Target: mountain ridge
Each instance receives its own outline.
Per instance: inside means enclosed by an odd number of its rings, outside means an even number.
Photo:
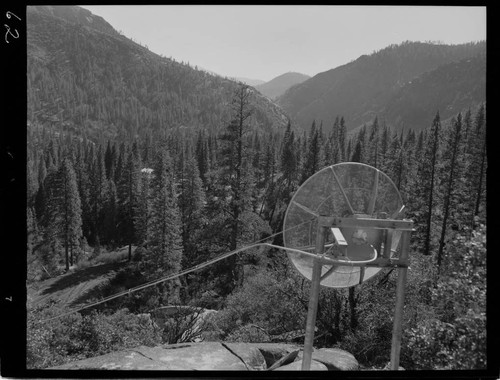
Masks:
[[[330,122],[338,115],[344,116],[349,129],[354,129],[365,123],[372,121],[375,116],[383,113],[393,97],[405,84],[427,72],[431,72],[440,66],[485,52],[485,42],[456,45],[439,45],[417,42],[406,42],[399,45],[391,45],[370,55],[363,55],[354,61],[330,70],[320,73],[300,84],[292,87],[276,100],[302,128],[307,128],[314,120],[319,121]],[[420,129],[428,127],[406,119],[405,123],[415,129]],[[477,99],[472,103],[478,103],[485,100],[485,94],[481,99]],[[395,127],[400,127],[391,120],[386,120]]]
[[[33,124],[44,124],[80,135],[113,139],[134,138],[141,134],[162,132],[172,128],[204,129],[215,131],[225,126],[231,117],[231,100],[239,83],[220,77],[159,55],[118,33],[103,19],[100,25],[96,20],[89,26],[90,12],[79,7],[67,7],[55,12],[53,7],[27,7],[28,99],[28,123]],[[289,118],[278,106],[251,88],[251,103],[255,110],[250,121],[252,128],[264,131],[285,128]]]
[[[295,72],[287,72],[276,77],[267,82],[263,83],[254,87],[268,98],[273,99],[283,94],[287,90],[294,85],[299,84],[310,78],[310,76],[303,74]]]

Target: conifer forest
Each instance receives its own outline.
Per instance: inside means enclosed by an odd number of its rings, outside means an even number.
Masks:
[[[97,58],[119,57],[126,45],[116,44],[113,51],[101,46],[108,39],[125,37],[93,34],[88,38],[80,26],[53,50],[52,61],[43,64],[33,51],[28,60],[27,196],[27,270],[28,298],[27,331],[27,368],[46,368],[72,361],[132,347],[199,340],[234,342],[303,342],[310,284],[291,264],[284,250],[256,248],[231,256],[212,265],[120,297],[111,296],[194,267],[260,240],[283,246],[283,220],[293,194],[310,176],[327,166],[349,161],[369,164],[391,177],[406,205],[404,218],[414,220],[415,230],[411,236],[400,365],[408,370],[486,369],[486,209],[488,164],[486,146],[486,102],[441,118],[446,109],[437,109],[420,129],[394,125],[376,114],[360,127],[349,124],[341,113],[330,119],[315,119],[302,128],[282,115],[276,104],[264,100],[253,87],[212,76],[172,60],[165,70],[144,52],[140,71],[124,71],[122,64],[100,66]],[[314,346],[337,347],[353,354],[364,369],[382,369],[389,361],[397,270],[385,269],[372,279],[350,289],[320,288]],[[166,318],[160,330],[144,316],[167,305],[216,310],[194,334],[190,313]],[[65,74],[56,49],[67,51],[79,68]],[[43,286],[52,286],[53,298],[46,290],[43,302],[32,294]],[[111,300],[77,312],[67,312],[107,297]],[[31,35],[38,45],[44,39],[33,28]],[[93,55],[92,48],[106,53]]]

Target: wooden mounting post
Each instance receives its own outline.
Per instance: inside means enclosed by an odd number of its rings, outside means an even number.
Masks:
[[[313,265],[310,294],[308,308],[304,346],[302,365],[301,370],[310,370],[312,356],[315,327],[319,296],[322,267],[322,265],[319,260],[314,260]],[[321,216],[318,219],[318,227],[316,239],[316,254],[321,255],[324,250],[326,228],[320,220]]]
[[[405,292],[405,285],[407,277],[407,267],[401,265],[398,269],[398,273],[396,293],[395,314],[394,313],[393,329],[391,351],[391,355],[390,370],[398,370],[399,366],[401,342],[402,330],[403,311]],[[403,231],[401,238],[401,248],[399,261],[403,262],[407,262],[408,258],[409,242],[409,231]]]

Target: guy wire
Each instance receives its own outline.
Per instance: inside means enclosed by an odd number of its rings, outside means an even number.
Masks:
[[[216,257],[205,262],[168,276],[139,285],[109,296],[97,301],[81,307],[77,309],[71,310],[53,317],[39,321],[42,323],[63,317],[98,305],[120,297],[158,284],[167,281],[177,278],[206,267],[242,251],[262,245],[262,242],[268,240],[273,237],[298,227],[304,224],[309,223],[315,220],[313,217],[312,219],[305,221],[287,229],[278,232],[256,241],[251,244],[226,253],[224,253]],[[288,248],[269,244],[268,245],[269,247],[278,248],[286,250]]]

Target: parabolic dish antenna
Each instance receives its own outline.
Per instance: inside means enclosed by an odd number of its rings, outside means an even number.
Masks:
[[[318,216],[386,219],[384,218],[401,219],[403,206],[401,195],[395,185],[389,177],[374,167],[365,164],[348,162],[325,167],[306,180],[295,193],[287,209],[283,226],[285,247],[307,252],[314,253],[318,228]],[[369,227],[343,227],[336,230],[342,233],[335,235],[335,229],[330,230],[326,236],[325,255],[351,262],[370,260],[378,256],[383,248],[383,230]],[[367,267],[335,265],[322,265],[321,285],[336,288],[350,287],[362,283],[377,274],[382,269],[378,267]],[[311,281],[314,258],[287,250],[287,255],[297,270],[305,277]],[[396,231],[392,239],[391,251],[395,253],[402,233]],[[345,246],[338,246],[339,236],[345,240]]]

